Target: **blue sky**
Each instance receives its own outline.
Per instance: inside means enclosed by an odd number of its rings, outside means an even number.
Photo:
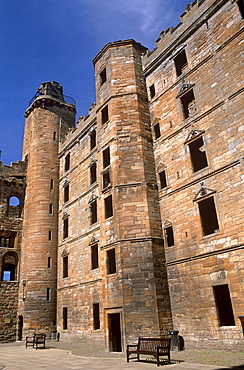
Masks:
[[[133,38],[152,51],[155,42],[161,31],[166,29],[170,26],[176,26],[179,22],[179,17],[183,12],[190,0],[0,0],[0,99],[1,103],[0,114],[0,149],[2,153],[1,160],[5,165],[21,159],[24,122],[24,114],[29,102],[42,82],[47,81],[57,81],[63,86],[64,94],[71,96],[76,100],[77,110],[77,121],[79,116],[87,114],[91,104],[95,101],[95,93],[94,72],[92,60],[106,43]]]

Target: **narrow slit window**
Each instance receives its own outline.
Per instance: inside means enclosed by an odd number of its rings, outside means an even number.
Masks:
[[[91,246],[91,261],[92,269],[97,269],[98,267],[98,244],[95,244]]]
[[[109,170],[103,173],[103,189],[107,188],[110,184],[110,172]]]
[[[156,92],[155,91],[155,86],[153,83],[149,88],[150,93],[150,97],[151,99],[155,96]]]
[[[68,309],[67,307],[63,307],[63,330],[67,330],[68,328]]]
[[[193,90],[192,89],[189,91],[180,98],[183,110],[184,118],[186,119],[190,116],[195,112],[195,98]]]
[[[107,147],[103,152],[103,168],[105,168],[110,165],[110,147]]]
[[[63,278],[69,277],[68,276],[68,256],[64,256],[63,259]]]
[[[48,233],[48,240],[51,241],[52,239],[52,230],[49,230]]]
[[[49,268],[51,268],[52,260],[52,258],[50,257],[48,257],[48,261],[47,266]]]
[[[216,306],[219,320],[220,326],[235,326],[235,322],[234,317],[231,300],[229,289],[227,284],[223,284],[225,285],[214,286],[213,288],[215,299]]]
[[[194,171],[195,172],[199,171],[199,170],[204,168],[208,166],[207,158],[206,155],[204,147],[204,144],[202,136],[198,138],[190,143],[189,142],[189,147],[191,159]]]
[[[67,238],[68,237],[68,233],[69,219],[67,218],[63,220],[63,239]]]
[[[112,195],[111,195],[104,199],[106,200],[104,200],[105,206],[105,217],[106,219],[112,216],[113,216],[113,208],[112,199]]]
[[[94,184],[92,183],[96,182],[97,178],[97,165],[95,161],[90,167],[90,184]]]
[[[101,71],[100,76],[101,85],[105,83],[107,79],[107,76],[106,67]]]
[[[94,330],[96,330],[100,329],[100,319],[99,310],[100,312],[99,307],[99,303],[95,303],[94,305],[93,303],[93,316]]]
[[[158,122],[157,124],[156,124],[153,126],[154,130],[155,139],[158,139],[161,135],[160,130],[160,126]]]
[[[102,124],[103,124],[107,122],[109,118],[108,113],[108,105],[107,105],[101,110]]]
[[[110,274],[116,273],[116,263],[115,250],[114,248],[107,251],[107,273]]]
[[[53,214],[53,204],[50,204],[49,207],[49,214]]]
[[[210,197],[198,202],[199,211],[200,215],[203,232],[204,235],[214,234],[213,233],[219,230],[219,226],[217,216],[215,205],[213,197]]]
[[[167,187],[166,172],[165,170],[164,170],[160,172],[159,175],[160,184],[160,188],[163,189]]]
[[[48,301],[52,300],[50,298],[50,288],[47,288],[46,296],[46,300]]]
[[[93,130],[90,135],[90,150],[92,150],[95,146],[96,148],[96,130]]]
[[[91,203],[90,207],[91,213],[91,224],[93,224],[97,222],[97,200],[95,200]]]
[[[171,226],[165,227],[165,233],[166,243],[168,247],[174,246],[174,238],[173,227]]]
[[[70,153],[68,153],[65,158],[65,172],[69,170],[70,168]]]
[[[53,132],[53,141],[56,141],[57,133],[55,132]]]
[[[53,190],[54,186],[54,181],[52,178],[50,181],[50,190]]]
[[[182,74],[183,70],[187,65],[187,60],[185,50],[182,50],[174,59],[174,60],[176,71],[177,76],[180,76]]]
[[[69,184],[67,184],[64,188],[64,202],[67,202],[69,199]]]

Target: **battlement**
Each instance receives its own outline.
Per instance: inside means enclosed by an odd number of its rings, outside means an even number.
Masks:
[[[9,165],[4,165],[1,160],[0,163],[0,177],[6,179],[11,177],[15,177],[17,179],[21,179],[25,178],[26,174],[27,164],[27,162],[21,161],[15,162],[11,162],[11,164]]]

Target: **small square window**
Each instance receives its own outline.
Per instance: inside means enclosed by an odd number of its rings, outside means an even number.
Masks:
[[[96,130],[93,130],[90,135],[90,150],[92,150],[95,146],[96,148]]]
[[[158,139],[161,135],[160,130],[160,126],[158,122],[157,124],[156,124],[153,126],[154,130],[155,139]]]
[[[70,168],[70,153],[68,153],[65,158],[65,172],[69,170]]]
[[[160,188],[163,189],[167,187],[166,175],[166,171],[164,170],[160,172],[159,175],[160,184]]]
[[[112,195],[108,196],[108,197],[104,199],[105,207],[105,217],[106,219],[112,216],[113,216],[113,208],[112,199]]]
[[[107,270],[108,274],[111,274],[116,273],[116,261],[115,254],[115,250],[114,248],[107,251]]]
[[[68,229],[69,219],[67,218],[63,220],[63,239],[64,239],[68,237]]]
[[[100,74],[100,77],[101,85],[105,83],[107,79],[106,67],[105,67]]]
[[[174,60],[176,71],[177,76],[180,76],[182,74],[183,70],[187,65],[187,60],[185,50],[182,50],[174,59]]]
[[[155,91],[155,85],[153,84],[149,87],[150,95],[151,100],[155,95],[156,94]]]
[[[92,269],[97,269],[98,267],[98,244],[95,244],[91,246],[91,259]]]
[[[68,256],[64,256],[63,259],[63,278],[69,277],[68,276]]]
[[[90,167],[90,184],[94,184],[92,183],[96,182],[97,178],[97,165],[95,161]]]
[[[110,165],[110,147],[107,147],[103,152],[103,168],[105,168]]]
[[[108,113],[108,105],[107,105],[101,110],[102,124],[103,124],[107,122],[109,118]]]
[[[94,305],[93,303],[93,318],[94,326],[94,330],[96,330],[100,329],[100,322],[99,307],[99,303],[95,303]]]

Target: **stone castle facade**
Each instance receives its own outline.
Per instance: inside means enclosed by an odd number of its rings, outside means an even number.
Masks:
[[[186,348],[242,348],[243,342],[244,299],[243,240],[244,236],[243,207],[243,73],[241,57],[243,50],[243,1],[219,0],[197,0],[188,5],[181,17],[179,25],[162,32],[156,42],[156,48],[151,52],[134,40],[118,41],[107,44],[96,56],[93,61],[96,74],[96,102],[91,107],[87,116],[80,117],[75,126],[75,105],[63,95],[62,87],[56,82],[43,82],[25,113],[26,120],[22,161],[8,166],[0,165],[1,213],[0,246],[1,272],[0,341],[21,339],[31,332],[43,331],[51,336],[58,331],[62,340],[70,340],[75,337],[87,337],[102,341],[109,351],[123,351],[126,345],[140,336],[163,336],[176,329],[184,340]]]

